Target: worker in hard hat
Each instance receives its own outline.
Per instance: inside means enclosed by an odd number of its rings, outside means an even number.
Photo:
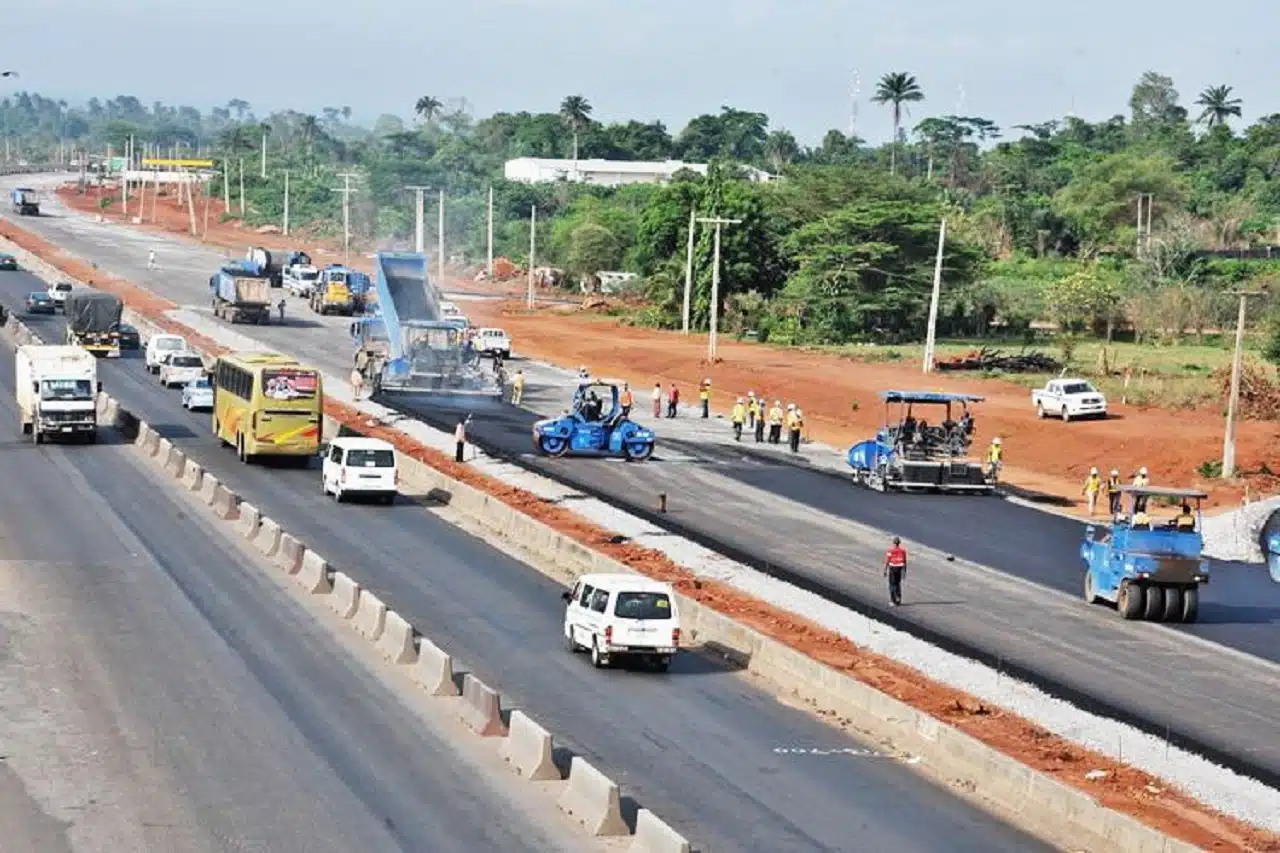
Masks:
[[[710,377],[706,377],[703,381],[700,387],[699,396],[701,411],[701,417],[705,419],[709,418],[709,405],[711,381]]]
[[[1148,469],[1143,465],[1132,478],[1131,485],[1136,488],[1147,488],[1150,484]],[[1145,512],[1147,501],[1147,495],[1135,495],[1133,509],[1135,513]]]
[[[780,400],[775,400],[768,413],[769,433],[769,443],[776,445],[780,443],[780,439],[781,431],[784,420],[784,412]]]
[[[1089,474],[1086,478],[1083,489],[1083,494],[1086,498],[1089,514],[1092,518],[1095,514],[1097,501],[1099,493],[1102,488],[1102,481],[1097,467],[1092,467]]]
[[[1105,484],[1106,491],[1109,503],[1109,514],[1114,517],[1121,512],[1121,494],[1120,490],[1122,483],[1119,473],[1117,469],[1112,469],[1109,474]]]
[[[740,441],[743,428],[746,418],[746,406],[743,398],[738,397],[732,410],[731,417],[732,427],[735,441]]]
[[[757,418],[760,416],[759,405],[753,390],[748,393],[746,409],[747,428],[754,431]]]
[[[798,453],[800,446],[804,423],[803,411],[796,407],[792,413],[790,426],[789,443],[791,452]]]
[[[1184,501],[1181,506],[1179,514],[1173,519],[1173,525],[1176,530],[1183,532],[1194,532],[1196,525],[1196,517],[1192,512],[1188,503]]]
[[[756,414],[753,427],[754,437],[756,443],[763,443],[765,435],[766,398],[763,394],[756,399]]]
[[[1002,466],[1003,456],[1002,439],[998,436],[992,438],[992,440],[988,448],[987,455],[987,460],[988,478],[994,483],[997,479]]]

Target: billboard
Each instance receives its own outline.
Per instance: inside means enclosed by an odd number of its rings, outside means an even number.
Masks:
[[[205,159],[174,159],[152,158],[143,158],[141,162],[143,166],[155,166],[177,168],[211,168],[215,165],[214,161]]]

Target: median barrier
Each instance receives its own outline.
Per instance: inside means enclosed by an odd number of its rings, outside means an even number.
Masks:
[[[506,734],[506,728],[501,718],[499,694],[470,673],[463,676],[462,701],[459,706],[458,714],[464,723],[476,733],[484,737],[502,736]]]
[[[117,400],[109,395],[105,395],[105,401],[100,422],[106,425],[112,427],[116,426],[120,416],[121,409]]]
[[[383,630],[376,643],[377,649],[394,664],[413,664],[417,658],[414,629],[403,617],[393,610],[385,610]]]
[[[173,448],[172,442],[166,438],[158,436],[156,448],[156,452],[152,455],[156,457],[163,467],[168,461],[169,453]]]
[[[244,538],[251,541],[256,534],[261,516],[259,510],[251,503],[241,501],[239,505],[239,515],[236,530]]]
[[[145,435],[140,431],[139,437],[142,451],[145,457],[154,457],[158,454],[161,437],[154,429],[149,426]]]
[[[203,470],[195,461],[188,458],[185,463],[182,480],[185,486],[191,491],[199,491],[202,484],[203,474]]]
[[[221,485],[219,479],[206,471],[203,475],[201,483],[200,494],[201,499],[208,505],[212,506],[214,502],[218,487]]]
[[[419,638],[417,662],[412,671],[412,676],[431,696],[459,696],[459,690],[454,680],[451,657],[424,636]]]
[[[240,501],[239,496],[229,490],[226,486],[219,484],[214,488],[211,506],[215,515],[222,520],[231,521],[239,520],[240,515]]]
[[[279,540],[279,546],[274,557],[274,563],[288,574],[292,575],[299,571],[303,555],[304,548],[292,534],[281,532]]]
[[[107,393],[100,391],[95,394],[95,414],[99,419],[101,421],[106,408]]]
[[[640,808],[637,813],[636,831],[632,843],[628,849],[628,853],[691,853],[691,843],[647,809]]]
[[[280,545],[281,531],[279,524],[269,517],[261,516],[259,520],[259,526],[251,541],[263,556],[271,557],[276,553]]]
[[[353,626],[357,632],[367,639],[376,642],[384,631],[387,608],[380,598],[366,589],[361,589],[358,598],[357,608],[353,618]]]
[[[351,619],[355,614],[361,598],[361,590],[359,584],[342,572],[334,572],[332,578],[332,591],[327,597],[327,602],[332,610],[343,619]]]
[[[186,454],[171,444],[165,457],[164,468],[165,472],[176,478],[181,478],[185,467],[186,459]]]
[[[293,577],[309,594],[329,595],[334,591],[329,575],[329,569],[327,561],[309,549],[304,549],[298,573]]]
[[[621,815],[619,787],[615,783],[581,757],[575,755],[571,761],[568,784],[558,800],[558,807],[584,825],[592,836],[622,836],[631,834]]]
[[[535,781],[558,780],[562,778],[559,770],[553,762],[553,746],[551,734],[520,710],[513,710],[510,715],[509,731],[500,748],[500,755],[524,778]]]

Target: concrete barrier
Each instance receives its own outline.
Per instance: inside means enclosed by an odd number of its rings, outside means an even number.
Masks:
[[[574,756],[571,762],[568,784],[558,800],[559,808],[583,824],[592,836],[623,836],[631,833],[622,818],[620,807],[620,795],[618,785],[580,757]]]
[[[379,651],[394,664],[413,664],[417,659],[417,651],[414,628],[394,610],[385,610],[384,626],[376,645]]]
[[[668,825],[647,809],[640,808],[637,813],[636,831],[632,843],[628,849],[628,853],[690,853],[691,845],[689,841],[677,833]]]
[[[361,589],[358,599],[358,604],[353,623],[355,630],[367,639],[376,642],[381,636],[385,628],[386,606],[380,598],[367,590]]]
[[[540,781],[561,779],[560,771],[553,762],[553,746],[551,734],[520,710],[513,710],[510,715],[509,731],[500,748],[501,755],[517,773],[529,780]]]
[[[332,591],[327,598],[327,602],[332,610],[343,619],[350,619],[356,614],[361,598],[361,588],[357,583],[344,573],[335,571],[332,576]]]
[[[458,696],[459,691],[453,675],[452,661],[450,656],[444,652],[426,637],[421,636],[418,643],[418,660],[412,671],[412,676],[431,696]]]
[[[259,525],[257,531],[253,536],[251,540],[261,554],[268,557],[274,556],[279,548],[282,534],[279,524],[269,517],[261,516],[259,520]]]
[[[113,427],[117,425],[120,415],[121,410],[118,401],[109,395],[105,395],[105,401],[100,421],[102,425]]]
[[[304,548],[292,534],[281,532],[279,538],[279,546],[274,557],[274,563],[286,572],[291,575],[299,571],[303,555]]]
[[[239,516],[237,526],[237,532],[245,539],[252,540],[256,534],[260,522],[261,514],[254,504],[242,501],[239,505]]]
[[[463,678],[462,699],[458,713],[463,722],[476,733],[485,737],[502,736],[506,734],[506,728],[501,718],[499,694],[468,672]]]
[[[294,575],[295,580],[310,594],[329,595],[334,591],[329,574],[329,568],[327,561],[309,549],[304,549],[298,573]]]
[[[171,444],[167,451],[164,462],[164,470],[169,474],[175,478],[180,478],[184,471],[186,460],[186,454]]]
[[[155,431],[144,420],[139,423],[138,433],[135,440],[136,445],[145,452],[148,441],[154,442]]]
[[[155,453],[150,455],[154,455],[163,467],[168,461],[170,451],[174,448],[171,441],[163,437],[158,437]]]
[[[232,492],[223,485],[219,484],[214,488],[211,506],[215,515],[222,520],[235,521],[240,518],[240,508],[241,504],[239,496]]]
[[[139,443],[145,457],[154,457],[158,454],[161,437],[154,429],[148,426],[145,436],[140,430],[139,437]]]
[[[219,479],[206,471],[203,475],[201,483],[200,494],[201,499],[209,506],[213,505],[217,489],[221,485]]]
[[[203,469],[195,462],[188,458],[186,461],[182,477],[184,485],[191,491],[198,491],[201,489],[203,477]]]

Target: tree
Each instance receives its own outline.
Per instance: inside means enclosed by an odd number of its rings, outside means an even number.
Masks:
[[[1206,88],[1197,99],[1196,104],[1204,108],[1198,120],[1211,128],[1225,123],[1231,117],[1240,117],[1242,113],[1242,99],[1230,97],[1234,87],[1223,85]]]
[[[1171,78],[1152,71],[1146,71],[1134,86],[1129,103],[1132,115],[1133,128],[1139,138],[1151,137],[1166,133],[1186,121],[1186,110],[1178,104],[1179,96]]]
[[[1105,322],[1112,318],[1120,303],[1121,295],[1118,282],[1111,273],[1094,265],[1079,270],[1050,284],[1045,291],[1046,307],[1064,332],[1081,326],[1090,327],[1099,322]]]
[[[608,228],[593,222],[586,222],[571,232],[567,264],[570,272],[590,277],[601,271],[615,270],[621,263],[622,255],[618,239]]]
[[[764,147],[765,155],[771,167],[775,172],[779,172],[796,159],[800,152],[799,146],[793,134],[785,130],[780,130],[769,134],[766,139]]]
[[[565,98],[562,102],[560,108],[560,115],[563,120],[571,129],[573,136],[573,159],[575,163],[579,158],[579,133],[590,124],[590,118],[593,108],[584,96],[572,95]]]
[[[899,141],[899,135],[902,115],[906,109],[905,104],[923,101],[925,96],[914,75],[907,72],[892,72],[884,75],[877,85],[876,91],[872,98],[873,103],[891,105],[893,124],[893,138],[890,149],[891,159],[891,174],[896,172],[896,153]]]
[[[424,95],[417,99],[414,109],[416,114],[422,118],[425,122],[430,123],[436,118],[443,105],[441,101],[432,96]]]

